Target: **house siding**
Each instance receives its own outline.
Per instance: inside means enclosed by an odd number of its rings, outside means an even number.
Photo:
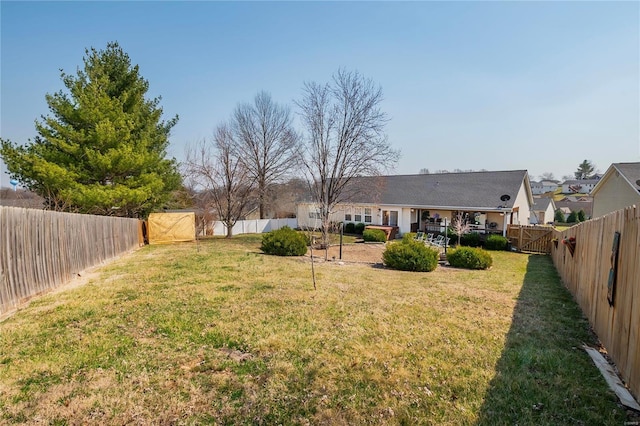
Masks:
[[[381,215],[378,206],[370,204],[345,204],[336,206],[335,211],[331,213],[329,218],[330,222],[351,222],[356,223],[361,222],[367,224],[373,224],[377,225],[381,223]],[[319,228],[321,224],[320,219],[315,217],[315,213],[319,211],[317,205],[313,203],[299,203],[297,207],[297,212],[298,226],[301,228]],[[365,221],[365,208],[371,208],[371,221]],[[361,220],[355,220],[356,209],[361,209]],[[351,220],[345,220],[345,213],[351,213]]]
[[[529,220],[531,207],[525,185],[521,185],[515,200],[514,203],[514,208],[518,207],[520,211],[512,213],[514,216],[512,223],[515,224],[524,225],[529,224]]]
[[[606,181],[602,182],[600,187],[593,197],[593,206],[592,217],[596,218],[617,210],[633,205],[640,205],[640,193],[634,190],[629,184],[617,171],[608,176]]]
[[[555,212],[553,208],[553,204],[549,203],[545,210],[534,210],[530,216],[530,224],[538,224],[542,225],[554,221],[554,216]]]
[[[532,195],[540,195],[549,192],[553,192],[557,190],[560,185],[556,183],[545,181],[540,182],[531,182]]]

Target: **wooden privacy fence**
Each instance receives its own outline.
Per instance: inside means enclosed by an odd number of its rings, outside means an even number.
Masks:
[[[54,288],[68,281],[81,271],[139,246],[139,221],[134,219],[86,215],[0,206],[0,315],[14,309],[22,302],[33,296]]]
[[[551,240],[553,237],[553,228],[549,226],[529,225],[508,225],[507,232],[507,237],[512,245],[520,251],[549,254],[551,249],[550,246]]]
[[[585,222],[561,232],[553,230],[555,239],[552,244],[552,255],[554,263],[564,283],[576,300],[619,370],[621,376],[636,398],[640,396],[640,209],[633,206],[596,219]],[[617,254],[612,250],[616,239]],[[610,306],[609,298],[614,302]]]

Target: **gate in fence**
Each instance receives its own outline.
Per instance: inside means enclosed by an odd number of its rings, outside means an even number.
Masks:
[[[520,251],[537,253],[550,254],[551,252],[551,241],[553,237],[553,228],[549,226],[527,225],[508,225],[507,232],[507,236],[512,246],[516,248]]]

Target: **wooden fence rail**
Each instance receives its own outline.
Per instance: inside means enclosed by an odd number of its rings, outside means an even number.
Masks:
[[[551,245],[551,252],[555,266],[564,283],[576,300],[619,370],[621,376],[636,398],[640,396],[640,209],[633,206],[626,209],[611,213],[601,218],[584,222],[561,232],[554,231],[555,240]],[[610,275],[616,279],[612,306],[608,301]],[[615,234],[619,233],[617,256],[612,256]]]
[[[21,303],[29,298],[54,288],[66,282],[83,270],[139,246],[138,220],[134,219],[75,214],[20,208],[0,206],[0,315],[14,309]]]

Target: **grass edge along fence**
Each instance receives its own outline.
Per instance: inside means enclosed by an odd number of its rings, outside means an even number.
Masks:
[[[635,206],[631,206],[596,219],[581,223],[563,231],[555,231],[551,246],[551,254],[557,270],[563,282],[572,294],[616,365],[622,378],[638,401],[640,396],[640,209]],[[613,252],[615,238],[618,238],[617,255]]]
[[[67,282],[81,271],[139,246],[139,223],[138,219],[99,216],[0,206],[0,316],[16,308],[31,297],[53,289]]]

